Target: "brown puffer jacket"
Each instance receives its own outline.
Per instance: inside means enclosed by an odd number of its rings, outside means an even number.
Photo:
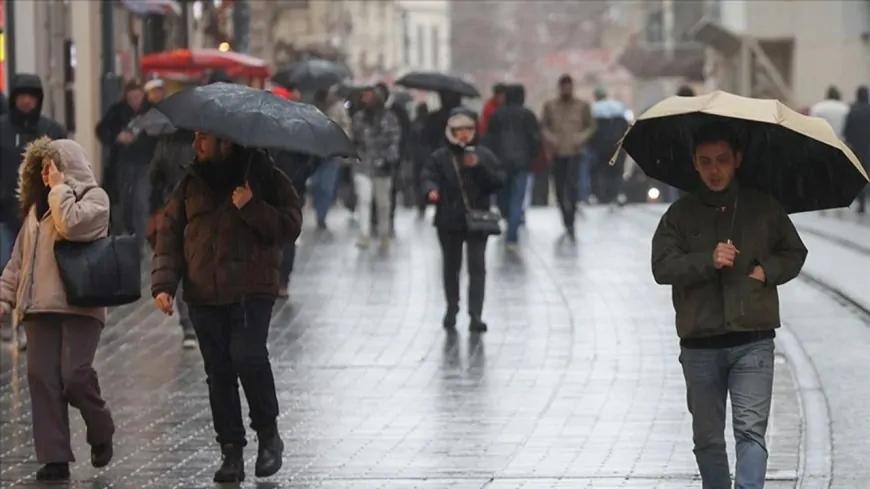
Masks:
[[[231,202],[232,186],[217,190],[212,178],[203,172],[210,171],[208,165],[198,164],[192,166],[168,201],[157,237],[151,275],[153,297],[164,291],[174,296],[180,280],[184,279],[184,300],[193,305],[219,305],[240,302],[245,296],[260,295],[276,296],[279,288],[279,270],[284,246],[295,241],[300,232],[302,222],[301,202],[289,179],[262,154],[251,165],[247,177],[254,195],[251,201],[240,210]]]

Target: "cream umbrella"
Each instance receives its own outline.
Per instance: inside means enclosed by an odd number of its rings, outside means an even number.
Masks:
[[[701,184],[692,164],[693,135],[702,124],[718,119],[728,123],[739,137],[744,161],[736,175],[740,182],[774,195],[790,213],[849,206],[868,182],[868,177],[854,153],[838,138],[829,124],[822,119],[802,115],[776,100],[747,98],[721,91],[694,97],[670,97],[655,105],[638,117],[623,137],[620,145],[644,171],[650,177],[686,191],[693,191]]]

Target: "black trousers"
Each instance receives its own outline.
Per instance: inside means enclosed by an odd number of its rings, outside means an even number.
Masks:
[[[559,207],[562,215],[563,223],[566,228],[574,228],[576,209],[578,198],[578,185],[580,157],[574,157],[556,158],[553,160],[551,173],[553,180]]]
[[[217,306],[189,306],[190,318],[196,332],[205,367],[214,427],[217,434],[217,442],[223,445],[245,446],[246,440],[239,390],[239,380],[248,401],[252,429],[266,437],[277,430],[278,404],[274,380],[267,347],[267,341],[272,310],[275,301],[273,297],[254,296],[243,299],[240,303]]]
[[[485,293],[486,268],[485,263],[485,256],[487,236],[470,235],[463,231],[458,232],[439,229],[438,234],[443,260],[443,282],[448,314],[457,314],[459,310],[460,292],[460,274],[463,258],[463,246],[467,250],[469,282],[468,295],[468,311],[471,318],[481,319]]]

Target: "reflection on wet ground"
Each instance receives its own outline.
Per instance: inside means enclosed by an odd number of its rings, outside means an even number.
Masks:
[[[284,470],[268,481],[244,483],[249,488],[528,488],[697,488],[683,382],[679,368],[668,290],[654,285],[648,270],[648,240],[632,221],[592,211],[580,226],[577,248],[561,239],[555,209],[529,212],[530,235],[517,258],[505,255],[501,240],[492,240],[488,253],[487,335],[470,335],[461,320],[458,333],[449,336],[440,327],[443,306],[440,285],[440,257],[432,226],[405,213],[399,216],[398,241],[388,257],[356,250],[342,215],[334,216],[332,233],[306,232],[294,280],[291,300],[276,307],[270,343],[282,412],[279,423],[287,448]],[[103,389],[118,421],[116,459],[105,471],[90,468],[81,420],[73,415],[76,462],[71,487],[128,489],[213,487],[210,479],[219,457],[213,438],[206,388],[198,351],[182,351],[176,320],[159,315],[148,302],[114,311],[97,362]],[[4,350],[0,372],[0,487],[36,488],[24,359]],[[771,473],[791,488],[797,463],[798,406],[787,368],[780,363],[771,444]],[[251,445],[247,452],[251,472],[255,451]]]

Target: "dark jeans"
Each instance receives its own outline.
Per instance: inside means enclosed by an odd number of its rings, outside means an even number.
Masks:
[[[563,221],[564,226],[570,229],[574,227],[576,208],[578,200],[578,188],[580,164],[580,156],[574,157],[563,157],[554,159],[552,167],[552,176],[557,198]]]
[[[507,222],[506,242],[514,244],[518,242],[518,230],[522,220],[523,214],[523,206],[528,188],[529,180],[531,174],[528,172],[519,172],[510,176],[501,190],[499,194],[499,204],[500,212]]]
[[[189,306],[190,317],[197,336],[205,367],[214,427],[217,434],[217,443],[244,446],[246,442],[238,384],[240,380],[248,402],[252,429],[261,434],[270,434],[277,429],[278,404],[267,344],[268,335],[274,298],[258,296],[245,298],[239,303],[217,306]]]
[[[134,234],[140,242],[140,246],[145,244],[146,226],[147,220],[150,213],[150,185],[148,173],[149,165],[134,162],[126,163],[122,162],[116,170],[116,187],[118,191],[118,204],[113,222],[113,232],[117,234]]]
[[[460,292],[460,274],[463,258],[463,245],[466,245],[468,257],[468,264],[467,268],[469,276],[468,303],[469,314],[472,318],[481,319],[485,292],[485,283],[486,269],[485,264],[486,236],[469,235],[468,233],[443,230],[438,229],[438,233],[443,259],[443,283],[448,313],[457,314],[459,310]]]
[[[858,207],[857,212],[863,215],[866,211],[866,200],[869,193],[870,195],[870,187],[865,187],[859,194],[857,198],[858,203]]]
[[[680,359],[687,387],[688,408],[692,416],[694,452],[701,476],[703,489],[730,489],[732,485],[725,439],[726,415],[726,401],[730,394],[732,409],[732,421],[736,443],[735,487],[742,489],[761,489],[764,485],[768,456],[765,438],[771,404],[774,370],[774,339],[765,339],[756,342],[729,348],[707,349],[681,348]]]

